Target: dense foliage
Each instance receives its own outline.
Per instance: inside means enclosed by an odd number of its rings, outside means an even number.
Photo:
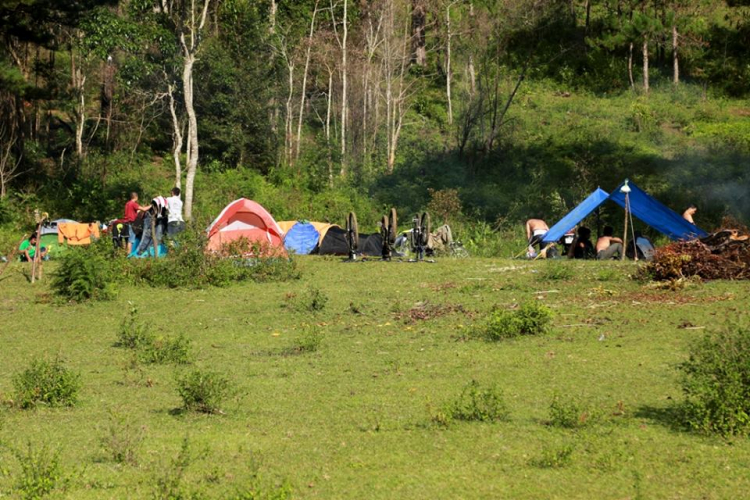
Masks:
[[[712,227],[726,211],[747,219],[750,145],[747,49],[750,44],[747,2],[663,0],[569,0],[395,0],[355,1],[203,0],[198,2],[137,0],[1,0],[0,9],[0,213],[0,245],[16,243],[7,233],[30,226],[32,209],[38,207],[58,217],[105,220],[119,216],[128,192],[137,189],[144,199],[167,191],[175,182],[185,187],[187,215],[212,217],[233,197],[246,196],[264,203],[277,218],[340,220],[352,208],[371,224],[386,205],[411,213],[431,205],[444,221],[482,220],[502,226],[533,215],[553,219],[568,210],[598,185],[610,190],[628,176],[678,210],[690,203],[699,203],[698,223]],[[614,210],[603,214],[605,222],[621,216]]]

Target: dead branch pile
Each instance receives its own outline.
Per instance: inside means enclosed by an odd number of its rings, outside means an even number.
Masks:
[[[735,229],[722,229],[702,239],[673,243],[656,250],[653,261],[648,264],[645,269],[646,274],[654,280],[662,281],[667,280],[677,280],[696,276],[706,280],[721,279],[733,280],[750,279],[750,235],[742,233]]]

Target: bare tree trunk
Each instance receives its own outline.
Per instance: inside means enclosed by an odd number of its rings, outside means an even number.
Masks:
[[[177,115],[175,102],[173,93],[174,88],[171,82],[168,86],[169,107],[171,115],[173,130],[173,157],[175,165],[175,186],[181,189],[181,183],[182,169],[180,156],[182,151],[183,141],[180,125]]]
[[[474,62],[473,51],[473,47],[469,48],[468,68],[470,83],[470,96],[473,97],[475,93],[476,89],[476,79]],[[474,28],[474,10],[473,1],[470,1],[469,6],[469,12],[470,32],[473,36]]]
[[[447,33],[446,56],[446,92],[447,100],[448,122],[451,126],[453,122],[453,117],[451,93],[452,74],[451,59],[451,47],[452,37],[451,24],[450,11],[452,4],[452,2],[446,6],[446,23]]]
[[[288,77],[288,93],[285,108],[285,163],[290,166],[293,165],[294,160],[293,155],[293,143],[294,139],[293,132],[293,123],[294,119],[293,114],[294,113],[292,103],[294,87],[293,75],[294,69],[294,63],[290,60],[287,61]]]
[[[276,0],[271,0],[271,3],[269,13],[269,32],[271,35],[275,34],[276,24],[277,5]]]
[[[630,86],[634,91],[635,87],[633,72],[633,63],[634,43],[630,42],[629,46],[628,61],[628,74]]]
[[[192,217],[192,212],[194,181],[197,170],[197,165],[199,157],[199,144],[197,126],[197,118],[194,107],[193,101],[194,99],[192,74],[194,62],[194,56],[191,54],[187,54],[184,59],[183,75],[184,101],[187,117],[188,115],[188,141],[187,148],[188,152],[185,197],[185,218],[189,221]]]
[[[329,186],[333,186],[334,175],[333,172],[333,165],[331,152],[330,131],[330,126],[332,106],[333,80],[333,70],[328,67],[328,85],[327,104],[325,126],[326,143],[328,152],[328,168]]]
[[[302,127],[306,94],[306,87],[311,54],[312,40],[314,32],[315,20],[318,9],[319,0],[316,0],[314,10],[312,15],[306,53],[305,65],[304,67],[298,120],[297,128],[296,147],[294,155],[295,161],[299,156],[302,131]]]
[[[347,14],[348,0],[344,0],[343,28],[342,43],[342,85],[341,108],[341,164],[340,175],[344,177],[347,173],[346,148],[346,133],[348,100],[347,89],[347,74],[348,70],[347,63],[347,48],[348,26],[348,19]]]
[[[648,37],[644,35],[643,44],[643,86],[644,92],[649,93],[649,52]]]
[[[190,19],[184,19],[184,27],[180,33],[180,40],[183,56],[183,73],[182,77],[183,83],[185,110],[188,118],[187,147],[186,181],[185,192],[185,217],[188,221],[192,219],[192,213],[194,193],[194,184],[199,158],[199,143],[197,118],[194,106],[193,71],[196,55],[200,46],[201,34],[205,26],[208,11],[211,0],[204,0],[202,9],[198,22],[196,19],[195,0],[192,0],[189,15]],[[189,42],[185,34],[189,34]]]
[[[86,77],[83,73],[82,66],[82,61],[78,60],[72,48],[71,51],[71,86],[76,99],[74,115],[76,152],[79,158],[83,158],[84,154],[83,137],[85,122],[85,85]]]
[[[679,77],[679,67],[678,44],[678,31],[677,26],[675,23],[672,28],[672,39],[673,61],[673,81],[674,85],[679,85],[680,82]]]
[[[412,0],[412,23],[411,32],[412,62],[421,67],[426,66],[426,14],[424,0]]]

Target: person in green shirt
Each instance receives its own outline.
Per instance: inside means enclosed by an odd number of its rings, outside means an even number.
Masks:
[[[32,233],[28,239],[23,241],[19,247],[19,251],[21,254],[21,261],[26,262],[31,262],[34,260],[36,252],[37,237],[36,233]],[[47,254],[47,249],[44,247],[40,247],[39,252],[41,258],[44,259]]]

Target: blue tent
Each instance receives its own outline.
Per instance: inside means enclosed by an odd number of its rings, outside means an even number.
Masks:
[[[683,240],[707,236],[706,232],[685,220],[678,214],[653,198],[634,184],[626,180],[610,195],[599,188],[550,229],[543,238],[543,242],[554,242],[560,240],[566,232],[572,228],[607,200],[611,200],[625,208],[625,194],[620,191],[623,185],[627,182],[631,190],[629,195],[630,207],[633,216],[674,240]]]
[[[320,235],[314,225],[310,223],[296,222],[286,233],[284,237],[284,246],[288,251],[292,251],[297,254],[310,254],[318,245]]]

